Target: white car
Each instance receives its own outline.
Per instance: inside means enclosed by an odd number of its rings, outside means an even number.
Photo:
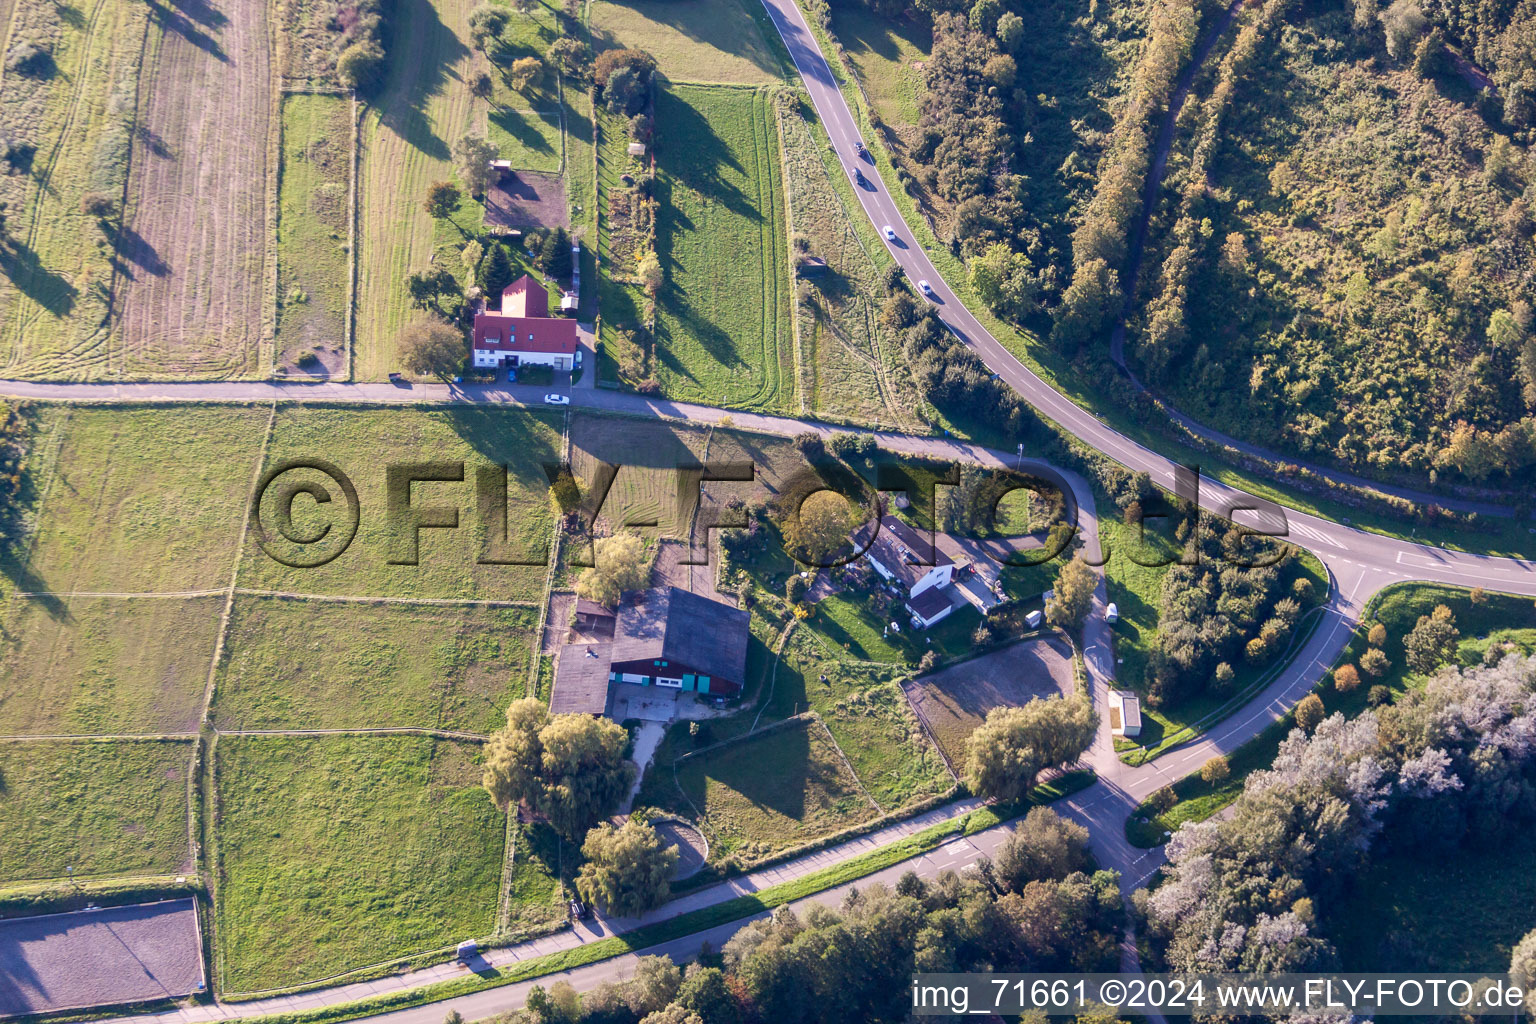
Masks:
[[[892,226],[886,225],[883,229],[883,233],[886,240],[894,242],[897,238],[895,230]]]
[[[918,286],[921,292],[926,296],[932,297],[934,293],[931,285],[926,279],[918,280]]]
[[[544,395],[543,400],[545,404],[561,406],[570,405],[570,397],[554,393]]]

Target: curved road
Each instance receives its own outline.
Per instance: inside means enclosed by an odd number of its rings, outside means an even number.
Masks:
[[[1105,726],[1085,760],[1099,773],[1099,783],[1055,806],[1088,825],[1100,863],[1120,871],[1128,889],[1142,882],[1161,861],[1161,852],[1132,849],[1123,838],[1129,812],[1150,793],[1254,737],[1310,690],[1342,650],[1371,595],[1390,583],[1417,579],[1536,595],[1536,566],[1525,560],[1453,552],[1386,537],[1285,508],[1203,477],[1199,497],[1201,507],[1309,548],[1327,566],[1332,580],[1320,623],[1294,658],[1259,695],[1197,740],[1139,768],[1126,767],[1115,755]],[[923,251],[907,239],[910,232],[879,175],[866,165],[866,186],[855,190],[866,213],[877,227],[894,226],[899,240],[887,246],[911,280],[928,280],[944,323],[1035,408],[1086,443],[1171,490],[1175,485],[1175,463],[1120,434],[1046,384],[994,339],[954,295]],[[0,381],[0,394],[10,397],[73,401],[171,402],[184,401],[309,401],[363,404],[434,402],[537,404],[545,389],[524,387],[250,382],[164,384],[56,384]],[[854,159],[857,125],[794,0],[763,0],[793,58],[829,135],[845,163]],[[570,391],[573,406],[718,424],[727,414],[737,427],[791,435],[812,426],[802,421],[589,389]],[[472,1019],[520,1006],[529,986],[515,985],[382,1016],[394,1024],[436,1024],[450,1006]],[[872,877],[893,877],[910,867],[927,876],[974,862],[1001,842],[1003,828],[945,845],[917,860]],[[1013,455],[949,440],[879,433],[882,444],[894,451],[1013,464]],[[1113,659],[1102,623],[1102,582],[1085,644],[1095,702],[1101,707],[1112,679]],[[1078,500],[1088,558],[1100,562],[1111,553],[1099,551],[1091,492],[1080,478],[1065,473],[1062,478]],[[195,1007],[160,1016],[171,1021],[202,1021],[296,1007],[240,1004]],[[621,975],[634,961],[628,955],[559,975],[583,990]],[[718,946],[741,922],[646,951],[691,956],[703,939]],[[307,1005],[356,999],[363,993],[350,986],[293,1000]],[[398,979],[381,979],[369,986],[377,991],[407,987]],[[842,887],[812,899],[836,900]]]

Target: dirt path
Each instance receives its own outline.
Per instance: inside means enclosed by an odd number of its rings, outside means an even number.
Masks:
[[[158,57],[141,88],[141,117],[132,160],[130,206],[118,300],[122,315],[122,356],[117,369],[130,373],[177,372],[211,376],[255,374],[265,370],[273,288],[267,266],[270,159],[272,77],[265,0],[153,0],[150,11],[159,24]]]

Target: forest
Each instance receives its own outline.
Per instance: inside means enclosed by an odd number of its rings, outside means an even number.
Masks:
[[[1536,0],[1268,0],[1244,4],[1195,73],[1172,136],[1166,174],[1156,181],[1158,135],[1171,98],[1197,47],[1225,16],[1225,4],[1197,0],[1151,0],[1135,3],[869,0],[874,14],[929,25],[932,41],[916,128],[887,131],[901,181],[966,265],[973,290],[1000,316],[1044,337],[1086,377],[1104,377],[1114,324],[1127,315],[1127,360],[1149,386],[1201,422],[1289,455],[1388,479],[1405,476],[1501,488],[1536,464],[1536,335],[1531,304],[1536,166],[1529,153],[1536,112]],[[1143,216],[1150,220],[1142,259],[1136,242]]]
[[[1493,646],[1484,665],[1446,668],[1392,703],[1348,719],[1339,714],[1289,734],[1271,768],[1252,774],[1229,819],[1184,825],[1170,840],[1165,881],[1153,891],[1135,896],[1160,967],[1178,971],[1312,971],[1336,967],[1339,954],[1330,939],[1330,912],[1373,859],[1394,855],[1443,858],[1462,848],[1492,848],[1518,835],[1536,815],[1536,659]]]

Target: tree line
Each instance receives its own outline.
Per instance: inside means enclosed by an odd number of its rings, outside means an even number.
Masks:
[[[1466,668],[1448,667],[1391,703],[1349,719],[1338,714],[1289,734],[1270,769],[1252,774],[1229,819],[1183,825],[1169,841],[1167,877],[1155,891],[1136,894],[1158,967],[1181,971],[1306,971],[1338,969],[1338,952],[1328,938],[1331,911],[1371,857],[1398,851],[1443,859],[1463,845],[1498,843],[1521,833],[1536,816],[1536,659],[1494,647],[1486,664]]]
[[[1119,929],[1124,916],[1115,872],[1093,871],[1085,829],[1045,808],[1034,808],[1008,836],[995,857],[961,873],[947,871],[929,882],[908,871],[892,888],[877,883],[849,891],[836,909],[813,902],[803,910],[781,906],[769,918],[746,924],[716,954],[710,951],[684,970],[665,957],[641,957],[630,980],[605,984],[582,996],[564,981],[532,990],[525,1009],[498,1019],[503,1024],[857,1024],[909,1020],[911,976],[916,972],[1113,970],[1118,962]],[[1092,1024],[1118,1024],[1106,1014]]]

